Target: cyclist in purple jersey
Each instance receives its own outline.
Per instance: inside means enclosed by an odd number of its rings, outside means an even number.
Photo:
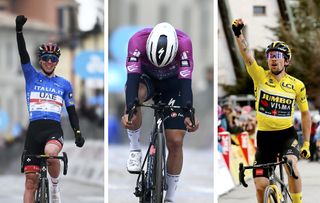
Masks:
[[[176,29],[168,23],[161,23],[152,28],[145,28],[133,35],[129,41],[128,48],[128,54],[126,64],[127,71],[126,94],[126,112],[121,121],[127,130],[130,141],[130,149],[129,158],[127,162],[127,168],[130,173],[136,173],[140,171],[142,154],[139,140],[142,121],[141,109],[139,107],[131,122],[128,121],[128,110],[131,109],[137,99],[141,102],[148,100],[152,98],[156,102],[160,100],[170,105],[178,105],[191,108],[193,102],[191,83],[193,67],[192,46],[190,38],[184,33]],[[173,202],[176,188],[182,168],[183,156],[182,149],[183,141],[186,130],[193,132],[198,129],[199,123],[197,119],[194,127],[187,112],[175,110],[167,110],[166,114],[169,118],[164,121],[167,148],[168,146],[167,171],[167,180],[168,188],[165,198],[165,202]]]
[[[80,130],[79,121],[74,104],[71,84],[66,80],[61,77],[55,75],[54,71],[59,61],[60,53],[60,49],[55,43],[47,43],[40,46],[38,52],[39,62],[41,69],[38,73],[31,64],[29,55],[27,51],[22,31],[23,27],[27,20],[26,16],[20,15],[16,17],[16,34],[19,54],[26,83],[26,93],[30,124],[29,124],[25,143],[24,152],[28,154],[36,155],[45,154],[53,156],[57,156],[61,150],[63,145],[63,133],[60,122],[61,113],[64,102],[68,113],[71,126],[74,131],[76,147],[82,147],[85,141]],[[35,192],[37,188],[38,174],[40,170],[39,165],[39,160],[35,160],[29,158],[23,163],[26,179],[25,184],[24,203],[30,203],[35,201]],[[60,191],[58,186],[60,170],[60,162],[57,160],[48,160],[48,171],[51,177],[52,184],[51,195],[51,199],[52,203],[61,203],[60,196]]]

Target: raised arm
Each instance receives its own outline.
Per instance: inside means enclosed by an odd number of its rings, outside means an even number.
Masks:
[[[30,58],[28,53],[26,49],[26,46],[25,41],[23,35],[23,27],[27,20],[27,19],[24,15],[20,15],[16,17],[16,33],[18,48],[19,53],[21,62],[21,64],[26,64],[30,62]]]
[[[249,49],[248,43],[245,38],[243,33],[241,31],[244,26],[244,23],[242,19],[241,18],[233,21],[232,25],[232,29],[236,38],[237,43],[240,50],[240,52],[243,58],[246,65],[252,65],[252,64],[255,60]]]

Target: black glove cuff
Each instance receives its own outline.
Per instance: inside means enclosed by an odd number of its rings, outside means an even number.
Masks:
[[[239,38],[239,37],[241,34],[241,30],[243,27],[243,25],[237,25],[239,26],[232,25],[232,30],[234,35]]]
[[[185,118],[188,117],[190,118],[191,116],[190,110],[186,109],[185,111],[184,109],[184,116]]]
[[[233,25],[232,24],[232,29],[234,33],[234,34],[238,39],[241,34],[241,29],[240,28]]]

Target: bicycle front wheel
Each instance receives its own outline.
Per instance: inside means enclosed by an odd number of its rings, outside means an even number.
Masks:
[[[264,201],[262,202],[267,203],[278,203],[278,202],[280,203],[280,201],[278,201],[277,194],[276,190],[271,186],[269,186],[271,185],[267,186],[264,192]]]
[[[44,179],[41,179],[39,183],[39,184],[36,197],[36,203],[49,203],[49,195],[48,180]]]
[[[164,148],[164,138],[162,133],[159,133],[156,140],[155,145],[156,150],[154,166],[154,189],[152,197],[153,203],[162,203],[163,201],[163,180],[164,168],[163,170],[164,162],[163,152]]]

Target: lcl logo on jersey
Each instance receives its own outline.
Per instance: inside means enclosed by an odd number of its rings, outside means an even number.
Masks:
[[[294,85],[293,85],[289,83],[282,82],[281,85],[282,87],[294,90]]]

